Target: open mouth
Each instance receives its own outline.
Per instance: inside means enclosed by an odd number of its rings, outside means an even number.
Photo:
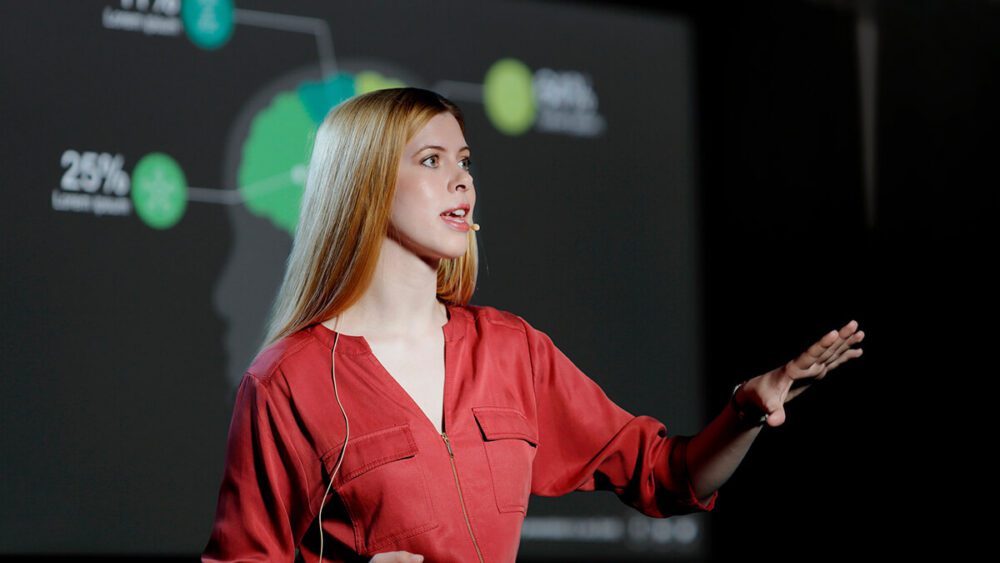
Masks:
[[[468,231],[470,227],[466,220],[467,210],[460,207],[441,213],[440,215],[449,226],[460,231]]]

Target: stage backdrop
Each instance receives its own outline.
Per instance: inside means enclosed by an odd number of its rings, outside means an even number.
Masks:
[[[515,312],[542,330],[624,409],[660,418],[671,434],[694,434],[706,422],[702,407],[694,106],[691,23],[681,18],[558,3],[375,2],[96,0],[5,4],[0,19],[0,117],[2,121],[2,301],[3,389],[0,412],[0,550],[5,552],[198,554],[208,539],[216,504],[235,389],[258,346],[290,247],[315,128],[331,107],[349,97],[379,88],[409,85],[433,89],[455,100],[467,114],[467,139],[473,150],[481,265],[474,302]],[[622,560],[667,553],[702,556],[707,546],[706,514],[653,520],[622,504],[611,492],[530,499],[520,554]]]

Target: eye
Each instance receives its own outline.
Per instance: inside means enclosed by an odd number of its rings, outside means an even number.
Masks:
[[[471,157],[466,157],[459,162],[464,164],[464,169],[471,172],[472,161]],[[430,155],[420,162],[424,163],[431,159],[435,159],[435,163],[438,159],[438,155]]]

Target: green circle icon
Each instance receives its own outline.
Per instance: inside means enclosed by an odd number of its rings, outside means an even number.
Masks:
[[[233,0],[198,0],[196,1],[184,1],[182,5],[181,16],[188,37],[194,44],[203,49],[210,50],[218,48],[227,42],[233,31]]]
[[[182,169],[173,158],[163,153],[150,153],[140,160],[133,171],[131,196],[136,213],[148,226],[159,229],[166,229],[175,225],[183,215],[186,208],[187,198],[187,183]]]
[[[521,135],[533,125],[536,114],[536,108],[531,69],[518,59],[506,58],[497,61],[487,71],[483,85],[484,106],[487,116],[498,130],[509,135]]]

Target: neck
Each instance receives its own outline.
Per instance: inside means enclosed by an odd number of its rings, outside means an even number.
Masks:
[[[386,337],[411,337],[439,330],[447,321],[447,309],[437,298],[437,278],[438,260],[426,261],[391,238],[386,238],[383,243],[372,282],[363,296],[354,304],[340,314],[339,319],[330,319],[324,324],[344,334]]]

